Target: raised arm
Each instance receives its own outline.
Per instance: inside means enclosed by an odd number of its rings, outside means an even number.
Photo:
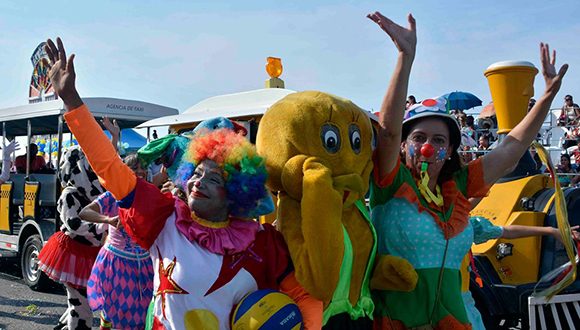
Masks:
[[[110,225],[117,227],[119,222],[118,216],[111,217],[101,213],[101,210],[98,202],[94,201],[82,209],[79,215],[82,220],[93,223],[102,223]]]
[[[91,166],[98,176],[103,186],[113,194],[117,200],[121,200],[134,190],[136,183],[136,178],[133,172],[121,161],[112,145],[80,97],[75,87],[74,53],[68,59],[61,39],[57,37],[57,46],[50,38],[45,47],[49,60],[44,62],[49,68],[49,76],[54,89],[57,94],[64,102],[67,112],[64,117],[71,131],[77,139]]]
[[[108,117],[104,117],[101,121],[104,127],[108,130],[111,135],[111,142],[115,150],[118,152],[118,148],[120,137],[120,128],[117,123],[116,119],[112,119],[114,120],[112,122]]]
[[[511,239],[523,238],[527,237],[536,236],[542,236],[544,235],[553,237],[562,243],[562,238],[559,230],[556,228],[548,226],[546,227],[528,226],[522,225],[510,225],[503,228],[502,238]],[[574,226],[570,228],[572,237],[576,241],[580,241],[580,233],[578,232],[579,226]]]
[[[398,57],[394,72],[392,76],[381,106],[379,117],[380,128],[378,133],[377,160],[379,177],[383,178],[393,170],[397,163],[400,148],[402,129],[402,124],[405,108],[405,102],[408,89],[409,78],[412,65],[415,56],[416,40],[416,23],[414,17],[409,13],[408,18],[409,28],[403,28],[378,12],[373,13],[366,16],[377,23],[381,29],[385,31],[393,41],[398,50]]]
[[[552,102],[561,87],[562,80],[568,68],[568,64],[564,64],[557,73],[555,68],[556,52],[554,51],[551,59],[548,44],[541,43],[540,47],[542,70],[546,85],[546,90],[530,111],[517,126],[512,129],[510,133],[506,136],[502,143],[489,153],[483,157],[484,179],[487,184],[492,184],[498,179],[510,172],[510,171],[529,147],[531,142],[535,139],[537,134],[549,111]]]
[[[2,151],[2,170],[0,176],[0,184],[4,183],[10,179],[11,157],[12,153],[16,150],[19,150],[19,143],[14,140],[12,141],[6,145]]]

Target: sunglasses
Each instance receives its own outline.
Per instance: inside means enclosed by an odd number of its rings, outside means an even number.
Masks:
[[[572,101],[572,99],[570,98],[566,98],[565,101]]]

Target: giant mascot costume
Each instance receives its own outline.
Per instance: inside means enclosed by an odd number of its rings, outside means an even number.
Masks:
[[[363,201],[369,187],[369,180],[373,165],[371,157],[373,134],[371,123],[366,113],[351,101],[320,92],[309,91],[290,94],[272,106],[261,119],[257,137],[258,153],[266,158],[269,174],[268,185],[270,189],[279,192],[278,217],[278,227],[287,242],[295,267],[297,281],[311,294],[324,302],[323,321],[326,327],[349,329],[370,327],[374,305],[370,297],[370,288],[398,290],[412,290],[416,284],[417,276],[411,265],[402,259],[376,254],[376,237]]]

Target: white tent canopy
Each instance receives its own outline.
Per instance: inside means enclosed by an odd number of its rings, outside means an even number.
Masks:
[[[224,117],[234,119],[242,117],[264,114],[269,107],[287,95],[295,93],[295,91],[286,89],[276,88],[261,89],[237,93],[216,96],[205,99],[185,110],[182,114],[163,117],[148,121],[138,126],[140,128],[177,125],[201,122],[201,121],[217,117]]]
[[[43,134],[51,134],[56,133],[58,124],[58,117],[66,112],[62,99],[54,100],[8,108],[0,109],[0,122],[5,122],[10,124],[6,126],[8,136],[26,135],[27,129],[27,123],[30,119],[33,130],[32,135]],[[117,119],[119,125],[123,128],[130,128],[149,120],[163,116],[174,115],[178,113],[177,109],[167,107],[150,103],[132,100],[97,97],[83,98],[83,102],[87,105],[94,116],[98,118],[106,116]]]

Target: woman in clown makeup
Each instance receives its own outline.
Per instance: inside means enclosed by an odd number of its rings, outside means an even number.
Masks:
[[[192,136],[173,179],[186,193],[186,201],[176,198],[169,193],[161,193],[158,188],[135,175],[120,159],[77,92],[75,85],[74,56],[67,57],[61,40],[57,39],[58,46],[50,39],[46,47],[50,78],[56,92],[67,107],[66,120],[71,132],[75,135],[103,185],[116,198],[119,208],[119,221],[131,238],[150,253],[154,267],[153,310],[152,329],[229,329],[232,309],[248,294],[260,289],[280,290],[289,295],[299,306],[306,328],[320,329],[322,320],[322,302],[312,299],[298,283],[295,277],[288,249],[280,233],[268,224],[261,224],[254,220],[269,194],[264,184],[267,178],[264,159],[257,155],[255,147],[243,136],[228,128],[201,130]]]
[[[559,88],[568,66],[564,64],[558,73],[555,68],[555,52],[551,58],[547,44],[540,45],[542,70],[546,85],[544,94],[521,122],[506,136],[501,144],[488,154],[465,165],[461,161],[457,151],[462,139],[458,123],[449,115],[444,97],[428,99],[405,110],[405,98],[416,45],[416,23],[412,15],[408,16],[408,28],[401,27],[377,12],[368,15],[393,41],[398,50],[397,64],[381,108],[379,119],[378,145],[374,155],[375,165],[370,194],[371,217],[378,234],[378,253],[404,257],[414,266],[419,276],[415,289],[409,292],[394,292],[375,287],[375,328],[390,329],[423,328],[450,329],[471,329],[461,297],[460,264],[473,242],[499,237],[503,234],[502,229],[481,218],[469,218],[470,205],[468,198],[485,196],[490,186],[514,167],[535,137]]]

